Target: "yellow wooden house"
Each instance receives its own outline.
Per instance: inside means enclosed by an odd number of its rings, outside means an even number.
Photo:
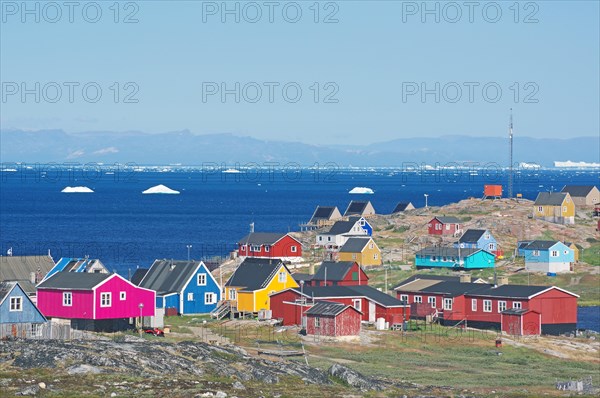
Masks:
[[[239,266],[230,278],[225,285],[224,299],[228,300],[234,311],[255,313],[261,310],[270,310],[270,301],[269,294],[281,291],[290,288],[298,288],[299,286],[291,275],[290,271],[280,259],[254,258],[246,258]]]
[[[353,237],[348,239],[339,251],[339,261],[355,261],[361,266],[374,266],[382,264],[381,251],[377,245],[371,237]]]
[[[575,262],[578,262],[579,260],[579,249],[577,245],[575,243],[563,241],[563,243],[571,249],[573,250],[574,254],[574,258]]]
[[[533,207],[533,218],[560,224],[575,224],[575,205],[569,193],[563,192],[540,192],[537,197]]]

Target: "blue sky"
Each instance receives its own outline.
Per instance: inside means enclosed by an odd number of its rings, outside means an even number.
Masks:
[[[62,129],[69,132],[138,130],[152,133],[187,129],[200,134],[227,132],[270,140],[289,140],[310,143],[372,143],[398,138],[457,134],[495,136],[506,134],[509,109],[513,107],[517,134],[535,137],[569,137],[599,134],[600,12],[597,1],[564,1],[518,2],[476,2],[471,19],[465,3],[427,2],[429,9],[439,8],[439,24],[435,14],[424,14],[423,2],[379,1],[320,2],[317,24],[314,2],[273,2],[273,22],[269,21],[269,7],[263,2],[227,2],[227,7],[239,9],[239,24],[235,14],[223,14],[222,2],[182,1],[154,1],[120,2],[118,17],[112,2],[76,2],[70,23],[69,9],[58,2],[60,14],[45,2],[27,2],[33,13],[24,13],[21,2],[3,1],[0,38],[1,128]],[[238,82],[239,103],[233,93],[221,98],[222,87],[235,91]],[[259,8],[263,15],[251,24]],[[128,15],[138,22],[123,23]],[[327,16],[338,22],[323,23]],[[73,99],[69,100],[69,87],[73,87]],[[431,90],[423,99],[422,89]],[[22,96],[24,87],[32,92]],[[269,87],[274,91],[270,102]]]

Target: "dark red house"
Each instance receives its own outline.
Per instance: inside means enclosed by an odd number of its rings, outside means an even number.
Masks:
[[[270,305],[273,318],[282,320],[283,325],[302,325],[302,319],[306,310],[319,301],[329,301],[352,306],[362,313],[362,321],[375,322],[377,318],[382,318],[391,323],[399,323],[410,318],[410,305],[401,302],[395,298],[367,285],[349,286],[305,286],[301,288],[290,288],[270,295]]]
[[[460,221],[457,217],[445,217],[447,216],[439,217],[435,216],[428,224],[428,233],[431,235],[451,235],[453,236],[460,232],[461,228]]]
[[[514,319],[518,315],[524,331],[530,334],[536,332],[555,335],[570,332],[576,330],[577,314],[577,301],[578,295],[554,286],[498,285],[450,281],[428,280],[424,278],[402,283],[395,288],[397,298],[412,303],[422,304],[426,303],[435,309],[442,324],[449,325],[464,323],[471,327],[486,329],[504,330],[508,329],[520,331],[520,328],[514,328]],[[522,314],[518,311],[514,314],[508,310],[528,310]],[[535,316],[529,311],[540,315]],[[506,322],[513,324],[509,326]]]
[[[254,232],[247,235],[238,241],[238,252],[239,256],[246,257],[277,258],[302,257],[302,246],[301,242],[294,238],[290,234],[278,233],[266,233]]]
[[[319,301],[306,311],[306,331],[308,335],[315,335],[336,337],[345,336],[356,336],[360,334],[362,313],[352,306],[328,301]]]
[[[368,285],[369,278],[363,269],[359,266],[358,262],[348,261],[337,262],[325,261],[322,263],[317,271],[307,283],[310,286],[339,286]]]

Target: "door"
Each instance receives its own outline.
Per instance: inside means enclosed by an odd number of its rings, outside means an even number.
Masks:
[[[369,322],[376,322],[376,306],[374,302],[370,301],[369,302]]]

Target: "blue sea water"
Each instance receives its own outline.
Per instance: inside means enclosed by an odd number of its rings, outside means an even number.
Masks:
[[[577,328],[579,329],[592,330],[600,333],[600,306],[591,306],[587,307],[578,307],[578,315]]]

